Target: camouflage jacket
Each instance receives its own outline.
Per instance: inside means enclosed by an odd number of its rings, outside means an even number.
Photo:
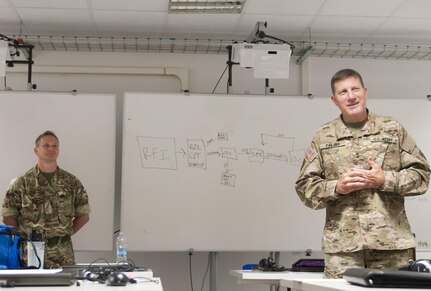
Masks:
[[[315,209],[326,208],[326,218],[322,243],[324,253],[352,252],[364,249],[378,249],[382,250],[414,248],[414,240],[406,214],[404,204],[404,197],[422,194],[427,191],[430,177],[430,169],[426,158],[401,124],[392,118],[369,113],[369,118],[358,136],[354,137],[351,132],[344,124],[340,117],[320,127],[314,136],[311,144],[307,149],[298,180],[295,185],[299,198],[309,207]],[[367,157],[372,157],[383,169],[385,177],[385,182],[382,188],[356,191],[346,195],[336,195],[334,190],[338,179],[343,174],[353,168],[368,168]]]
[[[87,192],[79,180],[73,175],[57,167],[57,170],[49,182],[41,172],[37,166],[35,166],[23,175],[12,181],[3,200],[2,215],[15,217],[18,221],[20,233],[30,234],[32,229],[41,230],[44,234],[46,239],[58,236],[72,235],[72,228],[73,218],[81,215],[90,213],[90,207]]]

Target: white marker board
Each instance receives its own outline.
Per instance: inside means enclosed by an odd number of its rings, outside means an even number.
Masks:
[[[338,110],[328,98],[253,96],[125,93],[124,113],[122,191],[121,228],[126,232],[130,251],[184,251],[190,248],[205,251],[287,251],[311,249],[320,250],[325,210],[310,210],[302,204],[295,191],[294,186],[306,148],[317,127],[339,115]],[[429,157],[431,149],[427,129],[422,130],[415,123],[431,124],[430,102],[417,100],[376,100],[369,103],[371,111],[395,116],[403,121]],[[419,241],[431,242],[431,233],[420,223],[423,213],[429,213],[428,195],[409,199],[408,204],[419,211],[408,211]],[[415,112],[404,108],[419,108]]]
[[[46,130],[53,130],[60,139],[60,153],[58,162],[59,166],[77,176],[83,184],[89,195],[91,208],[90,221],[76,234],[72,237],[75,250],[112,250],[114,214],[115,154],[115,95],[83,94],[31,92],[16,92],[6,91],[0,93],[0,149],[0,187],[2,191],[2,201],[8,185],[13,178],[23,174],[37,163],[37,159],[33,151],[36,137]]]

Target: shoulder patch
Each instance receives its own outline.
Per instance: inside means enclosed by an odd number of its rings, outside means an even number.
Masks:
[[[305,158],[310,162],[315,158],[316,154],[312,148],[311,145],[307,147],[305,151]]]
[[[410,153],[412,153],[416,146],[416,143],[414,139],[408,135],[407,136],[404,141],[402,147],[404,150]]]
[[[13,192],[8,191],[5,196],[5,198],[9,199],[10,198],[14,195]]]

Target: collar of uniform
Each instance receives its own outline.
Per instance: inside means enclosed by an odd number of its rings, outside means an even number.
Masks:
[[[376,115],[370,112],[368,114],[368,120],[366,124],[364,126],[362,132],[363,135],[368,135],[377,134],[380,130],[380,125],[378,124],[378,120],[376,117]]]
[[[36,164],[34,168],[33,167],[33,171],[38,178],[40,177],[42,173],[37,164]],[[57,168],[54,174],[53,179],[57,179],[55,178],[60,175],[62,172],[62,171],[58,165],[57,164]]]
[[[340,114],[338,119],[335,120],[335,135],[337,140],[353,137],[352,133],[351,132],[345,125],[342,119],[342,115]]]
[[[371,112],[367,109],[368,117],[368,119],[364,126],[362,130],[362,134],[360,135],[366,135],[375,134],[379,132],[379,128],[380,128],[377,121],[376,115]],[[338,119],[336,119],[335,129],[335,133],[337,140],[348,138],[352,138],[353,137],[352,133],[345,125],[342,119],[342,115],[340,114]]]

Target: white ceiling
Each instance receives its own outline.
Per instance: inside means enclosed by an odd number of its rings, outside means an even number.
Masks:
[[[304,41],[316,41],[374,43],[431,44],[431,0],[247,0],[241,14],[168,14],[168,0],[0,0],[0,33],[10,36],[16,35],[41,36],[118,37],[151,37],[218,38],[240,40],[245,39],[253,30],[257,21],[265,21],[269,24],[265,30],[267,34],[293,42]]]
[[[226,53],[226,47],[237,41],[246,40],[253,31],[257,22],[267,22],[267,27],[262,29],[266,34],[293,43],[296,47],[294,54],[300,57],[299,62],[308,55],[339,57],[431,60],[431,0],[246,0],[243,10],[240,14],[168,14],[168,0],[0,0],[0,33],[15,38],[22,35],[25,42],[34,45],[36,50],[159,52],[202,53]]]

